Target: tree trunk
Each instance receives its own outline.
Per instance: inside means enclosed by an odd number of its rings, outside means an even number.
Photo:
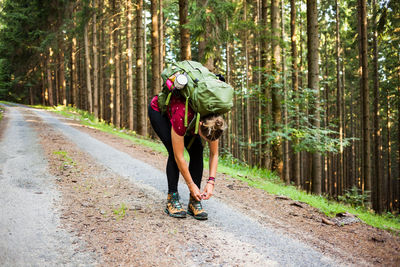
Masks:
[[[180,34],[181,56],[181,60],[191,60],[191,53],[190,36],[189,29],[185,28],[185,26],[188,22],[188,0],[179,0],[179,16]]]
[[[93,66],[94,70],[93,75],[93,110],[95,118],[99,118],[98,101],[98,75],[99,71],[98,62],[98,58],[97,37],[97,0],[93,0],[93,8],[95,9],[93,12]]]
[[[128,0],[127,3],[128,18],[127,25],[127,42],[128,68],[127,75],[128,97],[128,110],[129,108],[128,115],[129,113],[128,121],[129,129],[132,130],[134,129],[134,121],[133,114],[134,116],[133,103],[133,48],[132,25],[133,21],[132,8],[132,2]]]
[[[114,20],[114,30],[113,28],[114,35],[113,40],[114,38],[114,43],[113,50],[114,48],[115,68],[115,110],[114,108],[115,114],[115,123],[114,123],[116,127],[121,127],[121,73],[120,62],[121,64],[120,51],[120,39],[119,35],[120,15],[119,16],[120,9],[119,9],[116,4],[113,8]]]
[[[387,182],[386,191],[387,203],[386,208],[389,210],[393,209],[392,208],[392,204],[390,201],[392,193],[391,189],[392,175],[392,161],[391,157],[392,151],[392,147],[391,126],[392,125],[391,118],[391,112],[390,93],[388,88],[387,93],[387,123]]]
[[[343,167],[343,123],[342,119],[343,115],[342,104],[343,97],[342,92],[342,87],[340,73],[341,69],[340,64],[341,51],[340,42],[340,22],[339,11],[338,0],[335,1],[336,15],[336,78],[337,96],[336,107],[338,123],[339,131],[340,149],[337,162],[338,163],[336,167],[338,180],[340,185],[338,194],[341,195],[342,193],[344,181],[343,180],[343,174],[344,176]]]
[[[76,37],[73,37],[72,40],[71,58],[72,72],[72,80],[71,84],[72,88],[72,98],[73,106],[78,107],[78,89],[77,85],[78,81],[77,62],[77,41]]]
[[[47,72],[48,93],[47,92],[48,100],[48,105],[50,106],[54,106],[53,93],[53,83],[52,79],[51,62],[51,58],[53,54],[53,52],[51,48],[49,49],[49,53],[47,57],[47,62],[46,66]]]
[[[398,126],[397,133],[397,137],[398,141],[397,146],[398,151],[397,156],[398,176],[400,176],[400,124],[398,121],[397,126]],[[398,91],[397,98],[397,103],[398,117],[400,114],[400,72],[400,68],[398,68],[398,83],[397,93]],[[396,198],[398,201],[400,194],[400,179],[397,179],[397,193]],[[400,53],[398,53],[399,61],[400,63]],[[398,205],[397,204],[397,208],[400,209],[400,206]]]
[[[60,102],[60,98],[59,93],[60,89],[59,82],[59,70],[60,60],[59,53],[59,49],[56,49],[55,60],[54,76],[53,76],[55,84],[55,91],[54,89],[55,97],[55,105],[58,106]]]
[[[381,133],[379,117],[379,91],[378,56],[377,24],[376,19],[377,15],[376,4],[376,0],[373,0],[372,7],[373,5],[373,69],[374,103],[374,162],[375,164],[373,194],[373,207],[376,212],[380,214],[383,210],[382,201],[382,186],[383,182],[382,175],[382,168],[381,164],[382,160],[381,155],[382,155],[381,146]]]
[[[227,41],[226,46],[226,82],[231,85],[231,45],[230,41]],[[231,124],[232,118],[232,112],[229,112],[227,116],[227,120],[228,128],[227,128],[225,137],[226,139],[226,145],[228,149],[228,152],[232,154],[232,140],[231,136],[232,130],[232,122]],[[227,17],[226,22],[226,31],[230,30],[229,29],[229,20]]]
[[[286,129],[288,126],[288,112],[287,107],[288,99],[287,95],[286,72],[286,62],[285,47],[282,47],[282,73],[283,79],[282,81],[284,97],[284,124]],[[284,147],[283,152],[284,150],[283,161],[284,165],[283,174],[283,179],[288,186],[290,183],[290,165],[291,165],[289,152],[290,153],[289,141],[285,139],[284,143]],[[281,32],[282,40],[285,44],[286,43],[285,32],[285,19],[284,21],[285,16],[284,12],[285,8],[284,1],[282,0],[281,3]]]
[[[366,0],[358,0],[358,11],[360,14],[360,29],[361,35],[359,36],[359,40],[361,47],[360,55],[361,61],[361,65],[360,67],[362,72],[360,82],[361,93],[362,109],[362,120],[363,124],[362,131],[362,138],[364,151],[363,152],[363,166],[362,166],[366,191],[371,191],[371,172],[370,149],[370,137],[369,130],[370,132],[369,111],[369,97],[368,74],[368,47],[367,38],[368,40],[367,31],[367,7]]]
[[[267,30],[267,18],[268,20],[267,11],[267,0],[261,0],[261,25],[262,29],[261,36],[261,48],[260,46],[261,53],[261,63],[262,73],[266,72],[268,68],[268,41],[266,35],[267,35],[264,30]],[[269,148],[267,141],[268,128],[267,127],[267,117],[269,116],[268,107],[264,105],[262,112],[263,117],[261,126],[262,132],[261,136],[262,144],[261,154],[262,160],[262,167],[268,168],[269,162],[268,154]],[[265,99],[269,99],[269,94],[268,89],[266,86],[267,82],[266,75],[261,75],[261,84],[262,86],[261,90],[263,95]],[[266,105],[267,105],[266,101],[261,101]]]
[[[246,91],[247,97],[245,98],[246,100],[246,126],[247,144],[246,155],[247,165],[248,163],[251,167],[253,163],[251,150],[252,140],[252,132],[251,105],[251,97],[250,99],[251,93],[251,89],[249,84],[250,78],[249,56],[248,41],[249,37],[248,36],[248,31],[249,30],[245,29],[244,36],[245,59],[246,65],[245,63],[246,69]],[[247,24],[247,5],[245,0],[244,3],[244,20]]]
[[[98,106],[99,112],[99,118],[104,121],[105,115],[105,81],[106,81],[104,73],[104,66],[106,61],[105,58],[104,51],[106,50],[105,41],[105,35],[104,31],[100,31],[100,39],[99,50],[100,50],[99,59],[99,102],[98,100],[99,108]],[[99,5],[99,9],[102,13],[103,14],[105,13],[104,8],[104,2],[100,0]],[[105,24],[103,16],[101,16],[100,28],[103,29],[105,28]]]
[[[164,68],[164,59],[166,55],[165,54],[164,32],[164,21],[163,4],[163,0],[159,0],[159,14],[158,18],[159,30],[159,55],[160,53],[159,62],[159,68],[160,66],[159,73],[161,74],[163,70]],[[161,75],[160,76],[160,83],[162,83]],[[160,89],[161,91],[161,86]]]
[[[298,96],[299,83],[298,74],[298,68],[297,64],[298,56],[297,44],[296,25],[296,7],[295,0],[290,0],[291,10],[291,18],[290,22],[291,28],[291,37],[292,59],[292,86],[294,93],[294,97],[297,98]],[[295,153],[294,158],[294,162],[293,167],[294,165],[293,173],[295,185],[299,187],[300,185],[300,180],[301,176],[300,169],[300,152]],[[299,126],[299,108],[296,103],[296,127],[298,130]],[[299,141],[295,140],[294,142],[296,143]]]
[[[279,9],[279,0],[271,0],[271,23],[272,39],[271,43],[272,47],[271,61],[272,65],[272,74],[275,78],[273,84],[271,94],[272,98],[271,100],[272,110],[273,130],[278,132],[281,122],[281,117],[280,96],[279,90],[280,86],[275,86],[281,84],[280,74],[281,76],[281,61],[280,34],[280,23],[281,21]],[[271,146],[272,154],[272,170],[276,170],[281,177],[282,175],[283,166],[282,155],[282,150],[281,139],[275,141]]]
[[[152,81],[153,95],[157,95],[161,90],[160,67],[160,57],[159,34],[159,27],[158,20],[159,22],[158,13],[158,6],[159,8],[158,0],[152,0],[151,3],[151,15],[152,19],[151,26],[151,33],[152,55]]]
[[[307,0],[307,39],[308,53],[307,57],[308,63],[308,87],[314,91],[314,99],[313,116],[314,114],[313,124],[316,129],[320,129],[320,113],[319,109],[320,105],[319,100],[319,48],[318,25],[317,0]],[[312,153],[312,192],[318,195],[322,194],[321,193],[321,176],[322,172],[321,165],[321,156],[319,152]]]
[[[60,57],[59,64],[60,64],[59,69],[59,79],[60,93],[61,101],[62,105],[66,106],[67,105],[66,86],[65,73],[65,69],[64,65],[65,63],[64,45],[63,34],[59,44],[60,45],[59,50],[59,59]]]
[[[91,113],[93,112],[92,101],[92,93],[91,78],[91,74],[90,55],[89,46],[88,35],[88,31],[89,23],[87,22],[84,27],[84,36],[85,52],[85,56],[86,76],[87,96],[87,104],[88,102],[87,110]]]
[[[137,51],[136,62],[136,79],[137,83],[136,84],[137,88],[138,116],[138,132],[141,136],[146,134],[145,121],[145,98],[144,100],[145,92],[143,76],[144,69],[143,66],[143,31],[144,33],[143,24],[143,0],[137,0],[136,7],[137,14],[136,15],[136,25],[137,31],[136,29],[137,39],[136,37],[137,44],[137,48],[136,53]]]
[[[143,56],[142,54],[143,62],[143,77],[144,95],[143,99],[144,103],[144,120],[145,136],[150,130],[151,125],[148,124],[148,119],[146,119],[146,107],[149,99],[148,98],[148,71],[147,52],[147,36],[145,28],[145,25],[147,25],[146,16],[144,16],[143,19],[143,23],[142,27],[144,27],[143,34]]]
[[[109,26],[109,40],[110,38],[109,45],[109,61],[108,59],[109,65],[109,94],[110,120],[110,124],[115,124],[115,70],[115,50],[114,48],[115,44],[114,33],[113,35],[114,29],[114,16],[112,15],[113,19],[110,19]],[[111,0],[110,4],[111,8],[111,14],[114,14],[115,4],[115,0]]]
[[[41,55],[40,67],[41,69],[41,82],[42,90],[41,95],[42,99],[41,103],[44,107],[46,105],[47,91],[46,81],[45,74],[45,70],[47,69],[46,64],[46,58],[42,53]]]

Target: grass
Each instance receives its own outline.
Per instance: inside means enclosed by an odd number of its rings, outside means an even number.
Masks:
[[[340,203],[323,196],[312,195],[291,185],[288,186],[283,184],[275,174],[268,170],[248,167],[244,164],[241,164],[230,158],[220,160],[218,171],[224,173],[234,178],[245,182],[250,186],[262,189],[271,194],[287,196],[293,200],[304,202],[318,209],[329,217],[334,217],[337,213],[348,212],[357,215],[357,217],[367,224],[378,228],[400,233],[400,217],[389,214],[380,215],[374,214],[372,210],[368,210],[363,207],[353,207],[344,203]]]
[[[61,151],[62,150],[58,151],[54,151],[53,154],[58,155],[61,160],[63,161],[61,166],[59,167],[62,169],[66,169],[66,168],[75,166],[77,164],[72,160],[73,159],[68,156],[66,151]]]
[[[0,106],[0,122],[3,118],[3,114],[5,110],[4,108]]]
[[[124,218],[126,214],[127,206],[126,207],[125,203],[121,203],[120,207],[118,208],[113,209],[113,212],[116,217],[117,220],[123,219]]]
[[[312,195],[293,186],[288,186],[284,185],[276,174],[266,169],[252,168],[242,163],[231,157],[222,157],[219,161],[218,171],[228,175],[233,178],[245,182],[250,186],[262,189],[271,194],[287,196],[293,200],[303,202],[318,209],[326,215],[331,217],[341,212],[348,212],[357,215],[361,220],[367,224],[378,228],[400,233],[400,217],[390,214],[378,215],[363,207],[353,207],[347,204],[331,200],[323,196]],[[79,120],[83,124],[88,126],[117,136],[131,141],[134,143],[148,147],[156,151],[166,154],[166,149],[159,142],[139,136],[135,132],[123,129],[117,129],[103,121],[99,121],[88,112],[69,107],[61,107],[52,108],[45,108],[67,117]],[[205,166],[208,166],[208,158],[205,156]],[[43,108],[39,105],[38,108]]]

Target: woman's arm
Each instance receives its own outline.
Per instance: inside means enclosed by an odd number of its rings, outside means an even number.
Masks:
[[[188,166],[184,158],[184,136],[179,136],[174,130],[172,126],[171,129],[171,138],[174,154],[175,160],[181,173],[185,180],[192,196],[197,200],[200,201],[201,199],[201,194],[199,189],[195,183],[193,181],[189,171]]]
[[[216,175],[217,168],[218,164],[218,140],[210,142],[209,143],[210,152],[209,163],[209,176],[211,177],[215,177]],[[213,194],[214,185],[215,181],[207,181],[207,183],[202,194],[203,195],[203,199],[209,199]]]

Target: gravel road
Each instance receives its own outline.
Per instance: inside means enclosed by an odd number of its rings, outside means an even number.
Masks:
[[[84,265],[91,266],[96,264],[95,260],[89,253],[81,253],[83,244],[78,239],[59,227],[59,214],[55,205],[59,197],[54,185],[55,178],[48,175],[46,169],[47,163],[42,150],[37,141],[37,135],[24,119],[20,111],[23,107],[9,107],[7,116],[9,120],[0,145],[0,266],[55,266],[59,265],[74,266]]]
[[[0,264],[11,265],[25,265],[29,263],[35,265],[56,265],[60,264],[75,265],[95,265],[96,261],[92,254],[79,252],[86,245],[59,227],[59,215],[56,204],[59,196],[53,184],[54,178],[48,175],[46,171],[46,160],[37,141],[37,137],[35,133],[28,125],[21,114],[22,107],[8,107],[8,126],[0,143],[0,204],[2,208],[0,214]],[[230,242],[239,241],[251,245],[255,253],[262,255],[270,265],[285,266],[338,266],[337,262],[307,245],[301,243],[271,229],[266,228],[250,217],[235,210],[225,203],[213,198],[203,204],[209,213],[208,224],[218,229],[224,235],[230,238]],[[35,114],[47,123],[61,132],[81,149],[89,154],[103,166],[164,199],[167,188],[165,174],[143,162],[115,149],[64,123],[48,112],[38,110],[34,110]],[[187,202],[188,191],[186,186],[180,185],[180,191],[184,202]]]

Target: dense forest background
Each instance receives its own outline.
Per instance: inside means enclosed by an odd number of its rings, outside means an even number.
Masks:
[[[276,172],[283,181],[311,192],[370,206],[378,213],[399,211],[400,181],[400,2],[393,0],[380,1],[352,0],[297,0],[194,0],[105,0],[2,0],[1,4],[0,25],[0,99],[29,104],[73,106],[93,113],[95,117],[114,125],[135,131],[139,135],[152,136],[145,110],[149,100],[162,89],[160,74],[168,62],[186,59],[198,60],[215,73],[221,73],[235,89],[234,108],[226,117],[229,127],[221,141],[221,154],[238,164],[270,169]]]

